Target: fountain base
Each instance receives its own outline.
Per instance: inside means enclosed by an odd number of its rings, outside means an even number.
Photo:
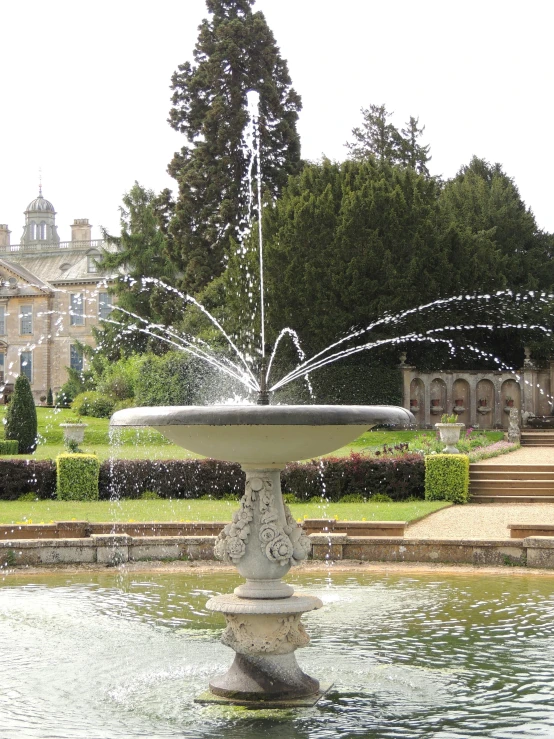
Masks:
[[[227,702],[243,705],[262,703],[267,706],[285,702],[289,705],[296,705],[296,701],[306,699],[311,706],[322,696],[319,681],[309,676],[300,669],[294,654],[295,650],[308,644],[309,638],[300,620],[303,613],[322,607],[322,602],[314,596],[296,595],[280,599],[253,599],[241,598],[234,595],[221,595],[210,599],[207,604],[209,610],[222,613],[228,623],[220,640],[236,652],[235,659],[228,672],[213,679],[210,683],[211,699],[223,698]],[[204,703],[209,695],[198,698]]]

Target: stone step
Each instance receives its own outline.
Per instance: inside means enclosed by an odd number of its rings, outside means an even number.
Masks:
[[[516,468],[512,470],[497,471],[492,465],[488,470],[478,470],[470,472],[470,479],[480,480],[493,479],[550,479],[554,480],[554,470],[546,471],[524,470],[520,470]]]
[[[517,488],[550,489],[554,489],[554,480],[537,480],[527,479],[509,480],[493,479],[491,480],[470,480],[470,485],[472,489],[480,488],[482,489]]]
[[[477,495],[472,495],[470,499],[470,503],[547,503],[554,503],[554,496],[519,495],[510,496],[494,495],[479,494]]]
[[[543,497],[546,496],[554,496],[554,486],[550,487],[542,487],[538,488],[533,486],[523,486],[509,487],[505,486],[496,488],[485,486],[471,486],[470,487],[470,495],[479,495],[483,494],[490,495],[512,496],[523,495],[530,495]]]
[[[470,474],[477,472],[489,472],[489,471],[500,474],[508,472],[550,472],[554,475],[554,464],[492,464],[472,463],[470,466]]]

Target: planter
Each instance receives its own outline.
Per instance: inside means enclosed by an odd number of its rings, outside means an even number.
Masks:
[[[478,412],[482,414],[486,414],[491,412],[491,408],[487,406],[482,406],[480,405],[477,409]]]
[[[410,402],[410,412],[415,413],[419,412],[419,408],[418,401],[417,399],[411,399]]]
[[[457,402],[455,406],[453,408],[453,413],[459,415],[465,412],[466,409],[463,403],[459,403]]]
[[[66,442],[73,441],[79,444],[83,442],[84,438],[85,430],[89,424],[81,423],[63,423],[59,425],[64,430],[64,439]]]
[[[446,445],[442,453],[455,454],[460,453],[455,445],[458,443],[462,429],[465,428],[465,424],[461,423],[456,423],[452,424],[446,423],[437,423],[435,426],[439,432],[441,442],[442,442]]]

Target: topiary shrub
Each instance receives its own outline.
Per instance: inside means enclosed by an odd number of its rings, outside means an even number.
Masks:
[[[6,414],[5,435],[5,440],[17,440],[19,444],[19,454],[31,454],[36,448],[38,439],[37,428],[37,413],[30,385],[26,376],[20,374],[16,379],[13,395]]]
[[[87,416],[99,418],[109,418],[112,414],[114,409],[115,401],[108,397],[97,391],[87,391],[76,396],[71,405],[73,411],[79,416]]]
[[[46,400],[47,406],[53,406],[53,395],[52,390],[53,389],[49,388]]]
[[[456,503],[467,503],[469,496],[469,458],[462,454],[438,454],[425,457],[425,500],[444,500]]]
[[[61,454],[56,458],[57,480],[56,495],[59,500],[97,500],[99,496],[99,477],[100,465],[98,457],[92,454]]]
[[[0,455],[14,455],[19,453],[19,443],[17,439],[12,439],[10,440],[0,440]]]

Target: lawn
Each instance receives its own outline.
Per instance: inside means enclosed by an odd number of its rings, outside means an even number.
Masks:
[[[102,462],[111,457],[126,459],[181,459],[194,458],[198,456],[167,441],[164,436],[152,429],[145,428],[112,430],[112,438],[110,438],[109,420],[87,417],[82,419],[88,426],[85,433],[85,440],[80,449],[87,453],[96,453]],[[63,431],[60,427],[61,423],[75,422],[76,418],[71,410],[37,407],[39,444],[34,455],[17,455],[17,458],[42,459],[54,459],[58,454],[66,451],[63,442]],[[424,432],[414,430],[390,431],[377,430],[366,432],[350,444],[333,452],[332,456],[348,456],[351,452],[370,453],[381,449],[386,444],[390,446],[410,441]],[[491,443],[503,439],[503,432],[485,432]],[[5,407],[0,406],[0,419],[4,419]]]
[[[0,501],[0,524],[37,523],[67,520],[84,520],[92,522],[119,521],[230,521],[233,513],[238,507],[238,501],[190,500],[124,500],[119,502],[101,501],[68,501],[45,500],[36,502],[10,501]],[[305,518],[336,518],[340,520],[410,521],[449,505],[443,501],[423,501],[397,502],[395,503],[311,503],[289,505],[293,516],[298,520]]]

